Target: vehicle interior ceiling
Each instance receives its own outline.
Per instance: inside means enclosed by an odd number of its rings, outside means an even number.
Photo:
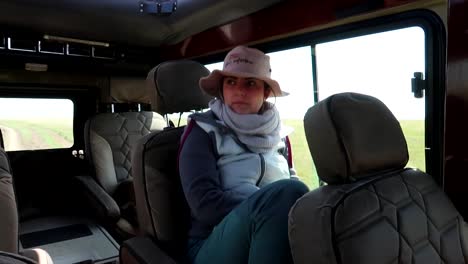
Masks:
[[[238,35],[230,38],[230,34],[241,34],[254,25],[260,27],[268,25],[269,21],[262,21],[262,16],[250,17],[260,11],[274,8],[279,15],[285,0],[178,0],[176,10],[171,14],[150,14],[140,10],[140,2],[131,0],[112,1],[76,0],[48,1],[20,0],[6,0],[0,2],[0,97],[51,98],[68,98],[74,102],[73,132],[74,142],[72,148],[16,151],[8,151],[13,171],[21,221],[40,215],[63,214],[75,214],[80,206],[79,195],[73,184],[72,177],[89,173],[88,162],[72,155],[72,151],[84,150],[84,125],[87,119],[98,112],[100,104],[107,103],[110,96],[111,85],[132,82],[137,86],[143,85],[148,71],[160,62],[170,59],[206,56],[225,51],[238,43],[257,44],[259,40],[268,39],[268,27],[256,38],[243,38]],[[209,48],[200,45],[200,38],[192,40],[192,36],[211,36],[209,30],[222,31],[223,38],[217,43],[205,43]],[[235,25],[241,28],[220,27],[232,21],[240,21]],[[335,18],[323,18],[314,10],[309,11],[323,21],[330,21]],[[282,18],[286,21],[294,16],[286,10]],[[279,37],[284,37],[288,32],[279,31]],[[52,50],[42,50],[39,46],[47,47]],[[288,6],[297,11],[301,7]],[[409,1],[387,1],[389,2],[416,2]],[[218,41],[208,38],[207,42]],[[85,213],[87,208],[80,208]]]
[[[207,29],[218,26],[276,4],[280,0],[230,0],[226,1],[210,0],[178,0],[176,10],[171,14],[152,14],[140,11],[140,1],[104,1],[78,0],[55,1],[7,0],[0,3],[0,97],[9,98],[64,98],[72,100],[74,109],[73,124],[73,146],[68,148],[8,151],[13,172],[21,222],[38,216],[76,214],[78,209],[86,214],[86,208],[81,208],[79,190],[76,190],[72,178],[78,175],[89,174],[89,164],[77,155],[72,155],[72,151],[84,150],[84,125],[87,119],[99,111],[101,103],[109,103],[111,85],[127,85],[132,82],[135,90],[144,85],[144,81],[149,70],[164,60],[161,51],[161,47],[169,47]]]

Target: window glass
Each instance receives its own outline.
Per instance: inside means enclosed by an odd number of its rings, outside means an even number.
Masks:
[[[6,151],[28,150],[70,148],[73,144],[73,102],[68,99],[49,99],[27,98],[0,98],[0,128],[2,132]]]
[[[289,96],[268,99],[275,104],[280,113],[283,124],[283,129],[291,131],[288,136],[291,143],[294,167],[299,177],[312,189],[318,187],[318,179],[306,139],[303,123],[303,119],[307,109],[313,105],[314,101],[312,69],[312,59],[310,46],[309,46],[269,53],[271,64],[272,74],[272,78],[278,81],[282,90],[288,92]]]
[[[425,133],[424,129],[425,119],[425,98],[415,98],[412,92],[411,81],[415,72],[425,72],[425,36],[424,31],[420,26],[401,29],[325,43],[316,45],[318,100],[322,100],[333,94],[343,92],[354,92],[366,94],[376,97],[386,104],[400,122],[407,141],[410,159],[408,165],[425,171]]]
[[[425,33],[420,27],[410,27],[402,29],[384,32],[318,44],[315,47],[317,74],[317,100],[322,100],[333,94],[343,92],[355,92],[371,95],[378,98],[386,104],[400,122],[408,144],[410,158],[408,166],[425,170],[425,133],[424,129],[425,119],[425,100],[415,98],[411,89],[411,80],[416,72],[425,72]],[[302,180],[312,189],[318,186],[318,179],[312,159],[308,148],[303,126],[303,117],[308,108],[314,104],[314,95],[311,46],[306,46],[267,54],[271,57],[272,78],[278,81],[283,90],[290,92],[289,96],[270,99],[276,106],[280,112],[285,129],[292,131],[289,135],[293,151],[294,166]],[[222,69],[222,62],[205,65],[209,70]]]

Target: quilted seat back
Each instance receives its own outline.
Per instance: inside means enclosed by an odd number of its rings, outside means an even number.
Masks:
[[[99,183],[109,194],[113,195],[120,183],[132,178],[131,161],[131,150],[136,141],[153,131],[159,131],[163,129],[166,123],[163,117],[155,112],[146,111],[140,112],[102,113],[96,115],[86,123],[85,135],[87,144],[87,151],[91,164],[95,171],[95,176]]]
[[[329,184],[308,193],[296,202],[290,213],[289,232],[294,263],[425,263],[466,263],[468,259],[466,224],[451,202],[430,175],[416,169],[405,168],[408,158],[407,146],[399,123],[385,105],[376,98],[360,94],[346,93],[332,96],[312,107],[306,114],[304,122],[308,144],[320,178]]]

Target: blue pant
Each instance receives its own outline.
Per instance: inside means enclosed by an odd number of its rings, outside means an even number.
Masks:
[[[307,192],[309,188],[301,182],[294,180],[281,180],[266,186],[258,191],[230,212],[214,229],[206,240],[189,240],[189,258],[191,262],[197,264],[220,263],[228,264],[232,263],[251,264],[265,263],[272,264],[279,263],[284,264],[293,263],[288,238],[288,213],[295,201]]]

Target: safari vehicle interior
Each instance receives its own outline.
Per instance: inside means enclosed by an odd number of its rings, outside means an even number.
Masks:
[[[374,96],[387,105],[402,127],[409,149],[408,167],[414,167],[428,174],[465,220],[468,216],[466,174],[468,170],[468,124],[465,119],[468,109],[466,19],[467,1],[428,0],[338,0],[322,1],[300,0],[171,0],[113,1],[69,0],[59,1],[5,0],[0,2],[0,128],[11,171],[18,216],[17,226],[7,226],[5,230],[18,228],[18,251],[36,248],[46,251],[54,263],[158,263],[163,260],[174,263],[184,257],[180,242],[182,226],[176,226],[174,209],[184,206],[177,184],[177,170],[168,166],[175,164],[180,132],[186,123],[187,112],[201,110],[197,79],[222,66],[222,60],[228,51],[239,44],[259,48],[271,57],[272,75],[291,96],[272,99],[280,111],[286,127],[291,127],[292,156],[297,174],[313,191],[331,185],[323,180],[312,159],[304,129],[304,115],[309,108],[336,93],[353,92]],[[163,171],[162,175],[151,177],[150,169]],[[150,164],[163,161],[165,168],[157,168]],[[9,248],[0,248],[4,252],[17,254]],[[437,210],[436,215],[442,217],[447,211]],[[350,256],[341,255],[341,264]],[[200,101],[206,108],[208,98]],[[168,145],[160,143],[162,137]]]

